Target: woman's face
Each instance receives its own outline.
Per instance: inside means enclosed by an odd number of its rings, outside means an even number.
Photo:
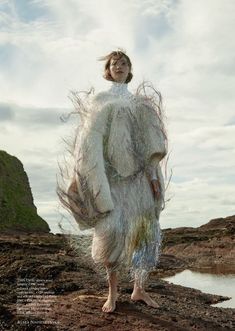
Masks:
[[[110,73],[114,81],[120,83],[125,83],[125,82],[130,71],[130,68],[128,64],[127,60],[123,55],[122,57],[118,59],[114,57],[111,59],[110,64]]]

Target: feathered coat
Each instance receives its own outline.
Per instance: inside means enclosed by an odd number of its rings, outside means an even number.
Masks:
[[[160,239],[159,215],[164,202],[164,181],[159,163],[167,153],[166,146],[166,139],[161,121],[151,102],[145,97],[131,94],[127,88],[127,84],[114,83],[109,91],[99,93],[93,98],[85,112],[80,112],[81,118],[75,149],[75,173],[73,178],[76,182],[78,191],[75,198],[70,199],[71,210],[81,229],[95,227],[92,250],[92,255],[95,261],[104,263],[108,261],[114,265],[118,265],[126,259],[134,265],[135,271],[139,269],[143,279],[143,269],[146,273],[155,265],[159,253]],[[159,200],[154,199],[153,193],[150,184],[151,176],[155,176],[159,179],[161,188],[161,196]]]

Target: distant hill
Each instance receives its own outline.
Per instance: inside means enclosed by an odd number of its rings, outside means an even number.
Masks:
[[[235,214],[224,218],[218,218],[210,220],[209,222],[196,228],[190,227],[183,227],[172,229],[164,229],[164,246],[163,253],[166,254],[172,255],[188,264],[188,268],[196,268],[201,270],[209,269],[213,272],[220,273],[235,273],[235,258],[234,260],[235,252]]]
[[[12,231],[16,232],[20,231],[33,232],[44,232],[48,233],[50,229],[47,223],[39,215],[38,217],[36,206],[34,205],[33,198],[27,174],[24,170],[23,165],[16,157],[10,155],[6,152],[0,150],[0,232],[8,231]]]

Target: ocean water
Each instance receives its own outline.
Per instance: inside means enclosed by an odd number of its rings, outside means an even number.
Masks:
[[[201,290],[202,292],[207,293],[221,295],[231,297],[231,299],[212,305],[216,307],[231,308],[235,308],[235,274],[225,274],[221,273],[221,270],[217,273],[200,272],[188,270],[185,270],[179,273],[178,273],[173,276],[164,278],[166,280],[172,283]]]

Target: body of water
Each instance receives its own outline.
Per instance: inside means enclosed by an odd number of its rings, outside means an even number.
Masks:
[[[189,270],[185,270],[173,276],[164,278],[166,280],[172,283],[201,290],[202,292],[207,293],[226,296],[228,297],[232,297],[231,299],[213,305],[213,306],[227,308],[235,308],[235,274],[217,274],[205,273],[197,272]]]

